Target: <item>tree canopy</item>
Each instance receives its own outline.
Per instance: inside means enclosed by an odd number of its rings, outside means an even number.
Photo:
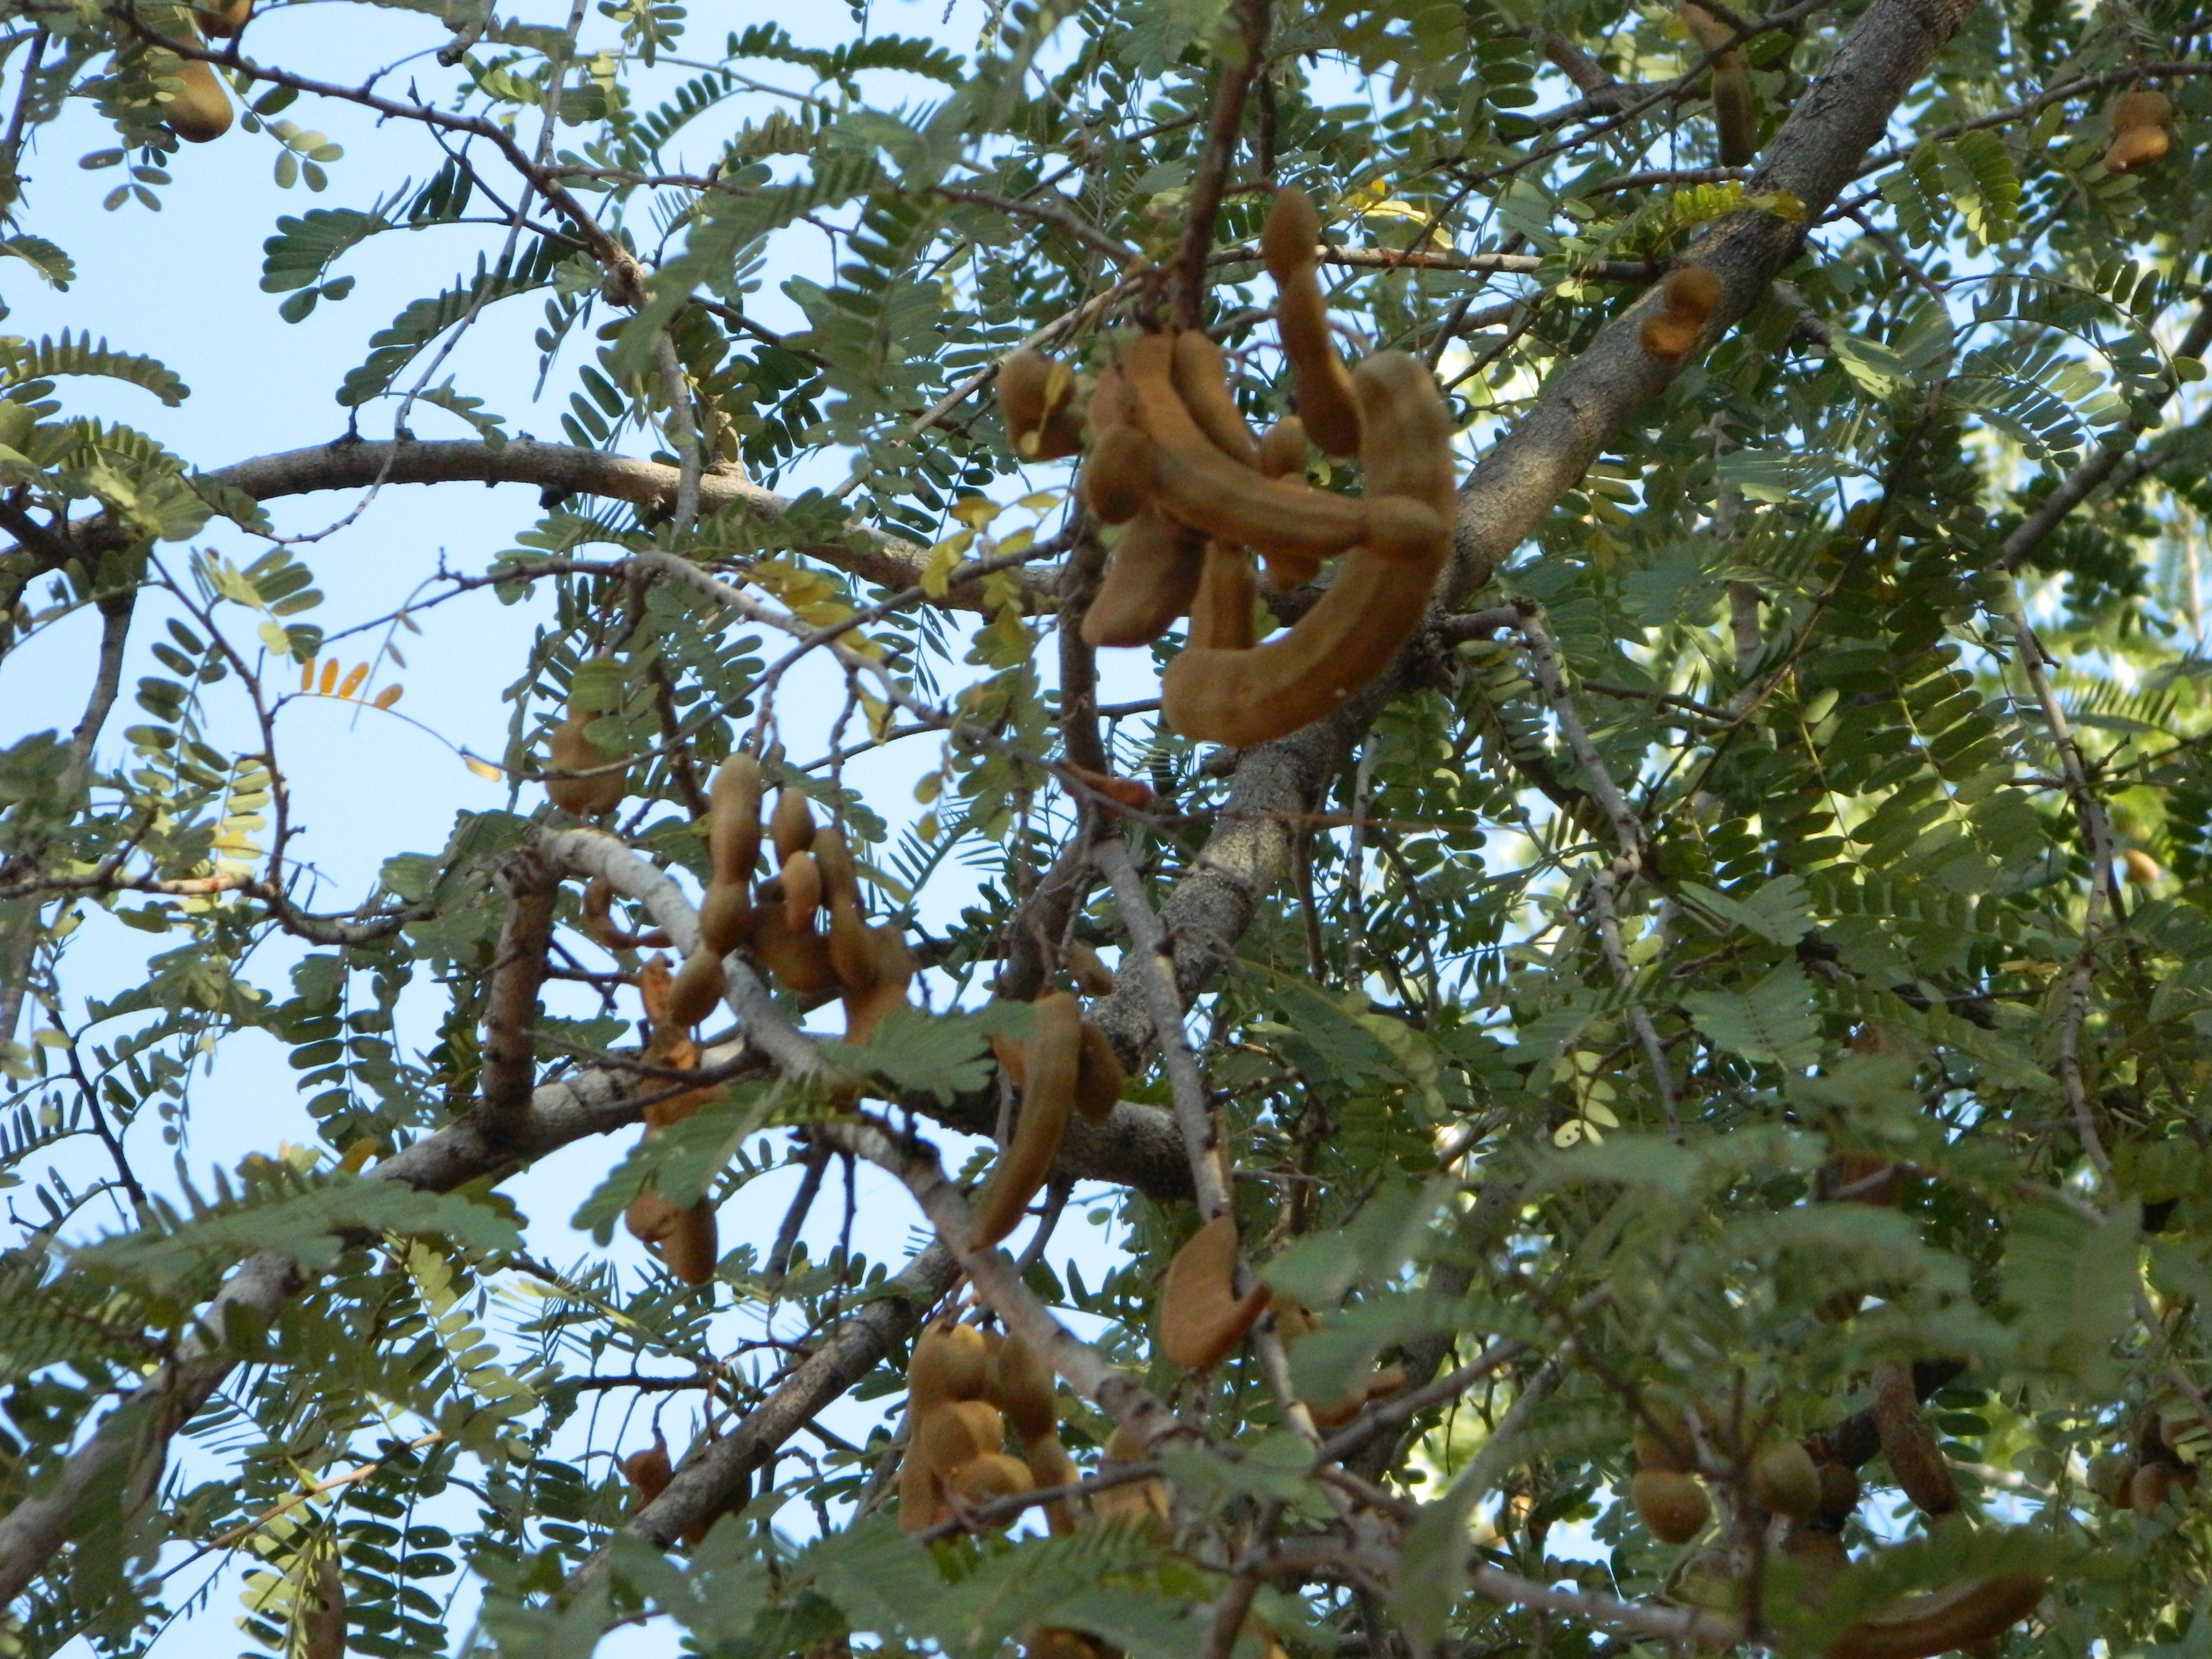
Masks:
[[[792,21],[623,0],[527,21],[480,0],[391,0],[408,52],[350,57],[332,5],[3,0],[0,276],[69,289],[61,201],[91,188],[135,225],[131,283],[163,283],[165,228],[221,146],[260,145],[304,206],[208,304],[328,323],[368,263],[403,246],[422,291],[368,333],[310,445],[241,455],[210,422],[182,451],[92,409],[88,375],[180,404],[161,337],[0,337],[0,1651],[139,1653],[203,1612],[204,1572],[241,1562],[247,1640],[286,1658],[678,1647],[724,1659],[916,1650],[961,1659],[1462,1659],[1746,1647],[1838,1659],[2203,1650],[2212,1533],[2197,1484],[2212,1445],[2212,709],[2203,650],[2212,210],[2197,9],[2019,0],[993,0],[977,39],[876,9]],[[361,903],[332,894],[290,785],[310,701],[396,720],[409,633],[465,614],[510,684],[502,810],[457,811],[443,846],[390,848]],[[277,502],[373,514],[390,494],[501,482],[540,492],[510,543],[419,554],[418,596],[392,614],[342,614]],[[301,1092],[248,1102],[273,1144],[234,1168],[171,1160],[202,1059],[273,1040]],[[605,1147],[557,1259],[523,1238],[545,1159]],[[535,438],[456,347],[504,325],[561,435]],[[856,1164],[897,1182],[923,1248],[871,1261],[851,1231]],[[64,711],[27,661],[57,639],[81,646],[88,701]],[[1085,1273],[1056,1230],[1086,1205],[1114,1222],[1112,1270]],[[818,1255],[800,1240],[842,1185],[845,1230]],[[310,124],[374,116],[349,154]]]

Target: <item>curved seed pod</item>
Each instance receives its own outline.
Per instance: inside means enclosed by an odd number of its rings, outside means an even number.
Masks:
[[[681,1211],[657,1192],[647,1188],[635,1195],[624,1210],[625,1229],[639,1241],[652,1248],[676,1231]]]
[[[633,1512],[655,1499],[672,1480],[672,1467],[665,1442],[656,1431],[654,1443],[622,1461],[622,1473],[633,1489]]]
[[[1244,749],[1285,735],[1327,715],[1384,671],[1422,620],[1431,589],[1448,555],[1451,483],[1450,419],[1432,377],[1419,362],[1395,352],[1364,359],[1354,378],[1365,412],[1370,443],[1366,464],[1370,487],[1403,490],[1385,498],[1405,514],[1423,517],[1427,528],[1409,557],[1363,546],[1345,560],[1328,591],[1289,631],[1248,651],[1229,652],[1186,647],[1162,676],[1163,712],[1169,726],[1185,737]]]
[[[979,1456],[1001,1450],[1005,1439],[1005,1425],[998,1408],[981,1399],[940,1401],[923,1414],[912,1431],[911,1445],[940,1476],[951,1474]]]
[[[822,896],[822,881],[819,866],[809,851],[795,850],[784,860],[780,878],[782,885],[784,914],[787,927],[797,932],[810,926],[812,915],[819,907]]]
[[[1075,1485],[1082,1474],[1055,1431],[1026,1439],[1024,1449],[1037,1489]],[[1079,1498],[1054,1499],[1043,1505],[1049,1531],[1054,1536],[1066,1535],[1076,1530],[1079,1522]]]
[[[1019,1337],[1009,1334],[992,1353],[987,1375],[986,1396],[1005,1414],[1018,1438],[1026,1444],[1056,1432],[1057,1421],[1054,1372],[1041,1354]]]
[[[841,988],[849,996],[858,998],[873,988],[877,981],[878,969],[872,933],[851,896],[840,892],[830,901],[829,956]]]
[[[741,751],[730,757],[717,771],[710,789],[709,860],[715,884],[739,886],[749,884],[754,873],[763,831],[759,816],[763,787],[757,762],[750,754]]]
[[[1110,994],[1117,981],[1112,970],[1108,969],[1094,949],[1080,940],[1070,940],[1063,951],[1063,961],[1079,990],[1087,995],[1097,997]]]
[[[1753,1493],[1765,1510],[1799,1521],[1809,1520],[1820,1507],[1821,1484],[1818,1468],[1803,1443],[1793,1441],[1768,1449],[1755,1461],[1751,1474]]]
[[[1315,443],[1329,456],[1351,456],[1362,449],[1364,412],[1330,333],[1325,302],[1317,279],[1321,223],[1306,193],[1288,186],[1277,191],[1261,232],[1261,247],[1267,269],[1279,289],[1278,322],[1283,349],[1296,375],[1296,409]]]
[[[1991,1639],[2033,1612],[2041,1601],[2048,1581],[2037,1575],[2006,1574],[1972,1581],[1929,1594],[1905,1597],[1878,1614],[1857,1623],[1823,1650],[1826,1659],[1928,1659]]]
[[[698,921],[702,948],[719,957],[750,944],[755,929],[755,912],[748,881],[726,883],[718,879],[708,886],[698,911]]]
[[[1081,637],[1092,647],[1134,647],[1149,643],[1164,634],[1173,621],[1187,612],[1200,583],[1206,538],[1169,517],[1154,504],[1148,504],[1133,518],[1110,551],[1101,585],[1081,623]]]
[[[1086,1022],[1082,1025],[1074,1109],[1090,1123],[1103,1124],[1111,1115],[1127,1083],[1126,1074],[1110,1042],[1103,1030]]]
[[[1354,545],[1367,535],[1366,513],[1361,501],[1286,479],[1269,479],[1224,456],[1204,436],[1174,386],[1171,376],[1172,341],[1163,334],[1133,339],[1123,349],[1123,372],[1137,405],[1140,422],[1157,447],[1153,476],[1155,499],[1170,516],[1211,536],[1286,556],[1328,557]]]
[[[815,835],[811,850],[820,871],[824,904],[842,894],[858,902],[860,893],[856,868],[848,843],[842,833],[833,825],[821,827]]]
[[[1660,285],[1662,308],[1645,318],[1639,332],[1639,343],[1645,352],[1665,362],[1679,362],[1694,349],[1723,294],[1719,277],[1704,266],[1683,266],[1670,271]]]
[[[1081,497],[1102,522],[1111,525],[1124,524],[1135,517],[1152,499],[1157,453],[1153,441],[1143,429],[1127,423],[1110,427],[1095,440],[1082,469],[1079,483]]]
[[[302,1610],[303,1659],[343,1659],[347,1648],[348,1620],[342,1570],[336,1557],[324,1554],[315,1563],[315,1592],[313,1602]]]
[[[1176,1253],[1164,1275],[1160,1298],[1159,1323],[1162,1351],[1170,1362],[1185,1370],[1201,1370],[1218,1363],[1239,1343],[1268,1307],[1270,1297],[1266,1285],[1255,1283],[1241,1298],[1234,1291],[1238,1244],[1235,1219],[1225,1212],[1200,1228]]]
[[[197,8],[194,21],[206,36],[222,39],[234,38],[245,26],[251,15],[252,0],[210,0]]]
[[[1155,1517],[1164,1521],[1170,1512],[1165,1484],[1155,1476],[1115,1486],[1101,1489],[1090,1495],[1093,1510],[1104,1521],[1140,1521]],[[1103,1449],[1100,1472],[1103,1474],[1115,1467],[1148,1461],[1146,1449],[1141,1442],[1125,1427],[1117,1425]]]
[[[2165,156],[2172,147],[2170,130],[2175,116],[2170,101],[2163,94],[2154,90],[2136,90],[2121,94],[2112,108],[2112,136],[2102,159],[2107,172],[2123,174],[2144,170]]]
[[[1201,330],[1184,330],[1175,335],[1170,378],[1198,426],[1217,449],[1243,465],[1256,466],[1259,457],[1258,445],[1236,404],[1228,380],[1228,361],[1221,348]]]
[[[725,988],[725,975],[720,957],[702,948],[688,957],[671,984],[669,1000],[670,1017],[674,1024],[689,1029],[708,1018],[720,1003]]]
[[[781,791],[769,823],[769,835],[780,865],[787,864],[794,855],[812,848],[817,831],[809,800],[803,792],[787,787]]]
[[[712,1203],[704,1200],[678,1213],[675,1226],[654,1247],[672,1275],[688,1285],[701,1286],[711,1281],[720,1257],[716,1215]]]
[[[1075,377],[1065,365],[1030,347],[1012,352],[999,364],[994,389],[1010,447],[1024,459],[1051,460],[1071,455],[1080,447],[1081,422]]]
[[[1192,603],[1188,638],[1191,644],[1208,649],[1243,651],[1257,644],[1257,629],[1254,609],[1257,598],[1257,583],[1249,554],[1243,548],[1212,540],[1207,546],[1200,586]]]
[[[546,778],[546,793],[556,806],[581,817],[597,817],[617,807],[627,793],[627,769],[585,776]],[[585,735],[585,728],[596,716],[584,711],[572,711],[565,720],[555,728],[548,739],[548,757],[552,767],[562,771],[584,772],[611,765],[613,761]]]
[[[1021,1459],[1003,1452],[988,1452],[951,1471],[948,1482],[964,1501],[975,1505],[1034,1490],[1035,1481],[1030,1468]],[[996,1524],[1009,1525],[1012,1516]]]
[[[2179,1503],[2178,1493],[2193,1487],[2197,1482],[2195,1472],[2161,1460],[2146,1460],[2135,1468],[2128,1479],[2127,1505],[2139,1516],[2149,1520],[2170,1502]]]
[[[1655,1538],[1671,1546],[1686,1543],[1702,1530],[1711,1516],[1711,1504],[1703,1486],[1692,1475],[1668,1470],[1647,1469],[1638,1471],[1631,1480],[1631,1501],[1640,1520]]]
[[[1955,1483],[1935,1434],[1918,1405],[1909,1366],[1892,1362],[1875,1367],[1873,1413],[1884,1453],[1899,1486],[1923,1513],[1934,1517],[1957,1510],[1960,1502]]]
[[[162,109],[164,118],[180,139],[193,143],[209,143],[224,135],[232,125],[234,114],[229,100],[210,64],[196,59],[181,62],[174,76],[182,83]]]
[[[895,1009],[907,1006],[907,994],[913,973],[913,957],[898,928],[884,925],[869,929],[874,962],[874,981],[870,989],[856,995],[848,994],[844,1000],[847,1041],[858,1043],[867,1042],[885,1017]]]
[[[1259,441],[1256,465],[1263,475],[1269,477],[1302,477],[1306,466],[1310,443],[1304,422],[1297,415],[1286,416],[1269,428]]]
[[[971,1326],[940,1322],[927,1329],[916,1340],[907,1370],[909,1412],[920,1414],[945,1401],[981,1398],[988,1374],[989,1352],[981,1333]]]
[[[994,1033],[989,1039],[991,1048],[1000,1067],[1006,1072],[1009,1082],[1018,1094],[1024,1089],[1027,1069],[1027,1044]]]
[[[1141,811],[1148,808],[1157,798],[1155,790],[1148,784],[1139,780],[1106,774],[1072,763],[1063,763],[1063,770],[1121,806],[1133,811]]]
[[[1080,1005],[1066,993],[1053,993],[1036,999],[1020,1118],[1012,1141],[996,1162],[975,1203],[971,1249],[987,1249],[1001,1242],[1019,1224],[1032,1198],[1044,1182],[1064,1134],[1077,1091],[1081,1043]]]
[[[828,939],[817,933],[789,929],[780,902],[764,905],[757,911],[750,947],[753,956],[787,988],[800,996],[821,995],[838,989],[841,981],[830,959]]]
[[[1309,1402],[1308,1409],[1316,1426],[1326,1430],[1349,1423],[1370,1402],[1390,1397],[1404,1389],[1407,1378],[1401,1364],[1395,1362],[1377,1369],[1370,1377],[1353,1386],[1343,1397],[1325,1406],[1316,1407]],[[1281,1316],[1279,1306],[1277,1315],[1279,1329]]]

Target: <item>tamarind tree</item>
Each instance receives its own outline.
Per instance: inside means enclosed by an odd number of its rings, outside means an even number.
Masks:
[[[0,1652],[206,1640],[210,1571],[270,1653],[909,1650],[1057,1659],[1600,1655],[1695,1646],[1852,1658],[2203,1650],[2212,1425],[2212,785],[2201,562],[2212,432],[2189,392],[2212,334],[2202,12],[2161,0],[2067,9],[2021,0],[995,0],[985,19],[789,18],[637,0],[503,16],[486,0],[388,0],[404,55],[348,55],[355,4],[5,0],[0,18],[2,274],[66,289],[58,205],[112,186],[162,283],[164,219],[222,147],[261,144],[328,203],[270,225],[264,264],[200,304],[331,319],[361,267],[404,241],[425,290],[370,334],[299,447],[238,454],[210,422],[180,452],[89,408],[85,375],[182,400],[160,338],[0,340]],[[398,719],[386,671],[341,634],[466,626],[512,683],[503,810],[459,811],[442,848],[393,848],[362,902],[332,894],[293,788],[302,699]],[[417,597],[386,617],[321,601],[313,527],[407,492],[509,482],[541,492],[510,544],[421,552]],[[861,1164],[912,1199],[909,1257],[794,1244]],[[512,315],[563,438],[531,438],[453,355]],[[302,1097],[209,1101],[184,1080],[240,1042],[283,1045]],[[547,1158],[604,1147],[562,1253],[523,1243]],[[164,1148],[209,1109],[266,1121],[270,1150],[223,1170]],[[1055,1230],[1086,1206],[1114,1224],[1111,1272],[1080,1271]],[[81,647],[90,698],[64,709],[34,663]],[[283,111],[374,117],[347,155]]]

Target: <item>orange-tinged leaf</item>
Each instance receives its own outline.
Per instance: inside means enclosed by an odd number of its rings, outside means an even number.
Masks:
[[[357,665],[347,673],[339,687],[337,694],[340,697],[349,699],[355,696],[368,674],[368,664],[362,663]]]
[[[319,690],[322,694],[327,696],[333,692],[338,675],[338,663],[334,658],[324,663],[320,677]]]
[[[465,766],[473,774],[488,781],[499,781],[503,775],[498,768],[471,756],[464,755],[463,758]]]
[[[394,706],[403,695],[404,687],[397,682],[380,690],[374,700],[374,706],[380,709],[388,709]]]
[[[311,656],[305,660],[302,665],[301,688],[303,692],[313,690],[316,665],[316,659]]]

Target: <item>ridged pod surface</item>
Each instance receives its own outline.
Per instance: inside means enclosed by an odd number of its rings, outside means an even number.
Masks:
[[[1326,305],[1318,281],[1320,222],[1310,200],[1303,191],[1286,187],[1277,191],[1261,231],[1261,247],[1265,264],[1279,290],[1278,322],[1283,349],[1296,377],[1296,407],[1311,440],[1327,454],[1346,458],[1362,452],[1364,410],[1331,336]]]
[[[1234,1218],[1224,1213],[1200,1228],[1172,1258],[1163,1281],[1158,1307],[1161,1350],[1172,1364],[1187,1370],[1201,1370],[1218,1363],[1232,1351],[1267,1310],[1271,1298],[1266,1285],[1256,1284],[1241,1297],[1235,1291],[1238,1239]]]

